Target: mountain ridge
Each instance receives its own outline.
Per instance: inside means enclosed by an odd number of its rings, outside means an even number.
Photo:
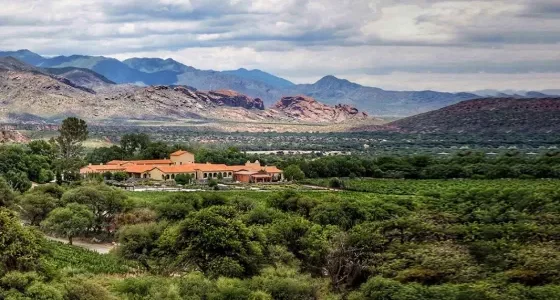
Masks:
[[[75,68],[56,69],[56,74],[50,74],[43,69],[27,65],[12,57],[0,58],[0,94],[3,103],[0,113],[0,119],[6,122],[47,122],[70,116],[76,116],[95,122],[126,120],[155,120],[178,121],[187,119],[238,122],[264,122],[268,123],[281,122],[338,123],[356,119],[353,115],[359,115],[355,108],[331,107],[322,103],[310,108],[305,118],[290,114],[288,110],[280,107],[273,109],[265,109],[263,101],[232,90],[201,91],[185,86],[152,85],[148,86],[122,85],[114,84],[92,71]],[[87,88],[60,76],[69,73],[75,75],[82,83],[86,83],[93,88]],[[344,110],[355,112],[354,114],[345,113]]]
[[[393,130],[414,133],[450,132],[455,133],[505,132],[520,132],[545,133],[558,132],[560,128],[560,97],[536,98],[509,98],[483,98],[464,101],[459,103],[436,110],[394,121],[383,127]]]

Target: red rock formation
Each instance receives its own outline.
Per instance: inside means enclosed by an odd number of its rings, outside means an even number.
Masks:
[[[210,91],[208,94],[213,102],[219,105],[225,105],[235,107],[242,107],[248,109],[257,108],[255,109],[264,110],[264,104],[262,100],[258,98],[253,99],[247,96],[231,90],[220,90],[216,91]]]
[[[338,104],[334,107],[321,103],[310,97],[303,96],[284,97],[277,102],[272,108],[278,110],[291,117],[299,120],[311,122],[342,122],[350,120],[362,120],[368,118],[367,114],[353,107],[346,104]]]
[[[7,130],[4,130],[0,131],[0,143],[24,143],[29,142],[29,139],[22,134],[22,133],[18,131]]]

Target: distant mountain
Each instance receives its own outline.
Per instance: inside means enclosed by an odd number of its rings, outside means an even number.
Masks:
[[[0,57],[6,57],[10,56],[15,58],[21,61],[31,65],[39,65],[39,64],[46,59],[43,57],[26,49],[22,49],[24,50],[12,51],[0,51]]]
[[[555,98],[528,98],[524,99],[512,98],[487,98],[464,101],[441,109],[406,118],[389,123],[386,127],[395,130],[414,133],[427,132],[444,132],[467,133],[492,132],[529,132],[534,133],[541,132],[556,133],[560,131],[560,97]]]
[[[560,89],[549,89],[547,90],[542,90],[541,92],[547,95],[551,95],[560,96]]]
[[[8,57],[0,57],[0,71],[24,71],[38,73],[44,73],[44,71],[39,68],[33,66],[25,63],[11,56],[6,56]]]
[[[445,93],[434,91],[386,91],[379,88],[364,86],[331,76],[327,76],[312,84],[300,84],[296,85],[284,79],[259,70],[250,70],[242,69],[231,71],[200,70],[183,64],[172,59],[146,58],[131,58],[122,62],[116,59],[99,56],[90,56],[78,55],[44,58],[27,50],[5,53],[6,54],[16,54],[36,66],[44,68],[61,68],[72,67],[89,69],[118,84],[129,83],[139,85],[183,85],[193,87],[199,90],[233,90],[250,97],[262,99],[265,106],[270,106],[283,96],[292,95],[301,95],[308,96],[331,105],[347,104],[376,116],[407,116],[440,108],[464,100],[480,97],[471,93]]]
[[[364,86],[330,75],[324,77],[313,84],[301,84],[296,86],[291,94],[297,93],[309,96],[329,104],[335,104],[339,103],[352,105],[361,110],[369,112],[371,115],[382,116],[407,116],[428,111],[466,100],[480,97],[470,93],[447,93],[432,91],[388,91],[378,88]]]
[[[48,122],[57,121],[68,116],[78,116],[94,123],[117,122],[132,120],[166,120],[173,121],[189,119],[237,122],[253,122],[258,127],[265,123],[297,124],[301,122],[323,123],[330,124],[343,122],[347,120],[344,116],[359,115],[363,121],[367,116],[350,107],[342,106],[333,107],[313,101],[313,107],[299,106],[302,113],[300,116],[290,113],[281,107],[274,109],[265,109],[262,100],[229,90],[201,91],[184,86],[176,86],[158,85],[145,87],[133,85],[116,85],[104,77],[88,69],[69,67],[57,69],[43,69],[26,64],[12,57],[0,58],[0,99],[2,106],[0,112],[0,122]],[[82,86],[77,83],[92,87]],[[167,71],[159,71],[153,74]],[[312,119],[307,117],[313,115]]]
[[[169,71],[179,73],[183,73],[188,71],[195,70],[194,68],[187,66],[172,59],[148,58],[130,58],[122,62],[131,68],[142,72],[149,73],[155,73],[165,71]]]
[[[514,90],[502,90],[504,91],[497,90],[488,89],[484,90],[478,90],[471,93],[478,95],[482,97],[499,97],[504,98],[504,97],[527,98],[539,98],[552,96],[559,95],[560,97],[560,90],[550,90],[536,91]]]
[[[232,75],[242,78],[261,82],[269,85],[277,89],[281,89],[293,87],[295,84],[287,80],[265,72],[256,69],[254,70],[249,70],[242,68],[237,70],[223,71],[220,73]]]
[[[59,76],[67,79],[77,85],[93,89],[106,85],[113,85],[117,83],[109,80],[105,77],[89,69],[82,68],[68,67],[64,67],[62,68],[50,68],[42,69],[47,73],[53,75]]]

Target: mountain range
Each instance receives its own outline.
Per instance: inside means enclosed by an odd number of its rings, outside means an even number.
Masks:
[[[91,122],[102,124],[106,122],[124,122],[132,120],[181,122],[198,121],[276,123],[321,123],[330,124],[369,120],[369,116],[348,105],[331,106],[306,97],[283,97],[273,106],[266,108],[262,100],[230,90],[201,91],[188,86],[165,85],[140,86],[132,84],[118,84],[89,69],[65,66],[60,68],[42,68],[29,65],[10,56],[0,58],[0,121],[23,123],[44,123],[56,122],[67,116],[78,116]]]
[[[264,100],[265,107],[271,106],[279,99],[284,96],[302,95],[312,97],[328,105],[347,104],[376,116],[395,116],[399,117],[408,116],[436,109],[465,100],[479,98],[479,95],[472,93],[448,93],[433,91],[387,91],[379,88],[363,86],[328,74],[313,84],[295,84],[287,80],[260,70],[250,70],[242,69],[227,71],[201,70],[181,63],[172,59],[148,58],[132,58],[122,61],[110,57],[78,55],[49,57],[44,57],[28,50],[11,51],[0,52],[0,57],[10,56],[34,66],[49,69],[73,67],[92,70],[110,81],[120,84],[151,85],[183,85],[205,91],[226,89]]]

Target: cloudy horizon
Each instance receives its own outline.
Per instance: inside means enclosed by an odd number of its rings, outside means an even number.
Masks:
[[[23,0],[17,2],[0,0],[0,50],[28,49],[45,56],[80,54],[100,55],[122,59],[133,57],[172,58],[187,65],[201,69],[228,70],[241,68],[262,70],[298,83],[312,83],[326,75],[332,75],[365,85],[395,90],[413,90],[470,91],[486,89],[542,90],[560,88],[560,2],[553,0],[470,1],[460,0],[381,0],[377,1],[351,0],[205,0],[127,0],[57,1]]]

